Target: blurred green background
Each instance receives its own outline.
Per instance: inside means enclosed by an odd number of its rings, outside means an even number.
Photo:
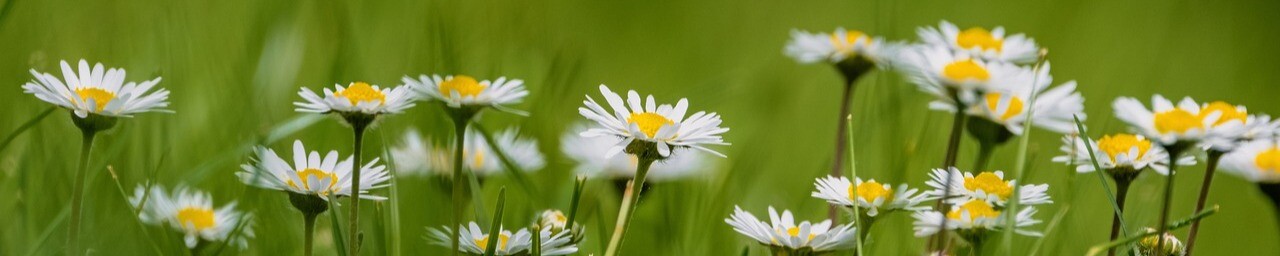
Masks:
[[[829,67],[797,64],[780,53],[792,28],[826,31],[842,26],[898,40],[915,40],[914,28],[949,20],[962,27],[1004,25],[1009,31],[1026,33],[1050,51],[1056,83],[1077,79],[1086,100],[1090,128],[1096,133],[1124,131],[1110,113],[1110,103],[1116,96],[1134,96],[1146,101],[1151,93],[1245,104],[1253,112],[1279,114],[1276,61],[1280,57],[1277,1],[746,1],[625,1],[549,0],[525,1],[124,1],[0,0],[0,68],[1,134],[7,134],[51,106],[21,92],[20,85],[32,78],[27,69],[60,74],[57,61],[85,59],[127,69],[129,82],[162,76],[176,114],[144,114],[126,120],[98,140],[89,175],[83,245],[101,255],[142,255],[152,251],[105,167],[111,165],[128,191],[158,167],[157,181],[169,187],[186,184],[212,192],[218,205],[234,200],[256,216],[257,236],[246,250],[227,254],[300,255],[303,223],[283,193],[245,187],[232,174],[249,159],[248,146],[264,142],[280,151],[299,138],[312,148],[350,153],[351,134],[333,118],[308,119],[292,110],[298,87],[318,88],[356,80],[385,85],[398,84],[403,75],[460,73],[485,78],[504,76],[524,79],[532,93],[520,107],[533,113],[527,118],[492,111],[481,118],[491,131],[514,125],[539,140],[550,165],[531,176],[543,196],[533,200],[508,178],[486,179],[484,204],[491,210],[499,187],[509,187],[507,226],[524,226],[543,208],[567,208],[573,163],[558,153],[561,132],[582,119],[576,112],[585,94],[598,95],[596,85],[606,83],[616,90],[636,89],[670,103],[687,96],[692,108],[720,112],[730,130],[724,139],[734,145],[718,148],[729,156],[700,179],[659,184],[647,191],[625,247],[629,255],[730,255],[749,245],[754,256],[767,252],[723,223],[736,204],[762,217],[768,205],[794,210],[804,219],[825,219],[826,203],[809,196],[814,178],[828,173],[841,77]],[[0,152],[0,255],[60,254],[79,138],[65,110],[57,110]],[[854,104],[857,164],[861,176],[922,188],[926,171],[941,162],[950,115],[925,109],[928,97],[891,72],[877,72],[861,81]],[[1043,255],[1077,255],[1106,240],[1111,211],[1095,175],[1077,175],[1048,159],[1058,154],[1059,135],[1037,129],[1033,133],[1026,183],[1048,183],[1056,204],[1041,208],[1037,218],[1048,221],[1065,204],[1072,185],[1077,192],[1065,220],[1044,240]],[[1274,212],[1251,183],[1221,174],[1209,199],[1223,210],[1205,221],[1197,251],[1205,255],[1273,255],[1280,252]],[[405,255],[439,255],[448,250],[423,241],[425,228],[448,224],[449,198],[438,179],[404,178],[397,180],[400,222],[392,227],[388,203],[363,203],[366,255],[390,254],[396,241]],[[365,159],[379,155],[413,127],[438,138],[449,135],[449,123],[436,104],[422,104],[402,115],[390,116],[368,134]],[[608,181],[591,182],[579,221],[588,227],[582,255],[601,252],[617,210],[616,192]],[[874,226],[870,255],[919,255],[925,239],[911,237],[909,214],[896,213]],[[1131,194],[1128,215],[1130,226],[1151,226],[1157,218],[1161,180],[1150,174],[1140,177]],[[1204,166],[1195,166],[1179,175],[1172,216],[1190,216]],[[167,229],[147,227],[168,255],[184,253],[177,235]],[[316,251],[334,253],[327,216],[321,217]],[[1013,169],[1014,145],[998,150],[994,168]],[[970,166],[977,143],[965,138],[960,166]],[[1015,254],[1027,254],[1037,238],[1016,237]]]

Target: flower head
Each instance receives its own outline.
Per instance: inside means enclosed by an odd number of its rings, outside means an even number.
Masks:
[[[526,229],[520,229],[514,232],[502,229],[495,237],[487,234],[474,222],[470,222],[467,227],[459,226],[459,236],[460,245],[458,249],[461,252],[474,255],[484,254],[492,239],[496,239],[495,255],[528,255],[532,244],[532,234]],[[571,238],[568,232],[552,233],[549,228],[545,228],[539,232],[541,244],[542,255],[567,255],[577,252],[577,245],[570,242]],[[451,235],[452,231],[449,227],[428,228],[433,243],[440,246],[451,247],[452,243]]]
[[[1059,133],[1070,133],[1075,131],[1074,118],[1078,114],[1081,119],[1085,119],[1083,101],[1081,94],[1075,90],[1076,86],[1076,81],[1070,81],[1051,89],[1043,87],[1037,88],[1031,88],[1028,84],[1020,85],[1005,84],[1000,87],[978,95],[968,94],[961,94],[961,101],[965,101],[964,105],[969,106],[965,113],[1002,126],[1011,133],[1019,135],[1023,133],[1028,111],[1031,111],[1031,117],[1034,121],[1034,125],[1046,129]],[[955,104],[937,104],[938,107],[953,111]],[[1046,71],[1050,68],[1046,62],[1042,69]]]
[[[1222,168],[1227,172],[1243,178],[1250,181],[1260,183],[1280,183],[1280,143],[1273,140],[1256,140],[1245,144],[1223,156],[1221,164]]]
[[[1015,216],[1011,216],[1000,207],[979,199],[973,199],[965,201],[955,201],[950,212],[944,213],[932,210],[918,211],[913,214],[915,235],[919,237],[929,236],[938,232],[944,227],[948,230],[971,232],[980,232],[988,230],[1000,230],[1004,225],[1006,218],[1015,217],[1015,233],[1030,236],[1041,236],[1040,232],[1022,229],[1042,222],[1031,217],[1036,213],[1035,207],[1024,207]]]
[[[635,174],[638,160],[634,155],[618,154],[608,157],[599,153],[608,151],[620,142],[621,138],[609,136],[584,137],[579,134],[589,128],[585,125],[576,125],[561,137],[561,149],[564,154],[577,163],[573,173],[595,177],[618,179],[631,179]],[[701,151],[690,151],[679,154],[675,154],[661,161],[653,163],[647,175],[646,182],[656,182],[686,178],[705,173],[712,165]]]
[[[879,183],[873,179],[864,181],[860,178],[856,178],[854,183],[844,177],[837,177],[830,176],[822,178],[818,178],[815,184],[817,191],[813,192],[812,196],[821,199],[827,200],[829,203],[848,207],[852,207],[856,203],[860,209],[866,211],[867,216],[876,217],[882,210],[886,211],[905,210],[912,211],[929,209],[918,205],[922,202],[929,199],[924,193],[917,193],[919,189],[909,189],[906,184],[900,184],[895,191],[891,185]]]
[[[425,139],[412,129],[406,133],[401,145],[392,149],[391,155],[395,159],[398,169],[409,175],[418,175],[437,174],[451,177],[453,169],[452,143],[446,146],[437,146],[429,139]],[[531,138],[519,137],[519,128],[508,128],[495,135],[493,139],[498,144],[497,148],[501,150],[522,171],[530,172],[539,170],[545,166],[545,158],[539,149],[537,141]],[[488,144],[479,132],[470,128],[465,134],[463,154],[464,165],[478,175],[486,176],[504,173],[504,167],[494,147]]]
[[[139,83],[131,82],[125,83],[126,70],[119,68],[104,69],[103,64],[97,63],[91,69],[88,61],[81,59],[79,63],[78,74],[65,60],[60,62],[63,80],[49,73],[40,73],[33,69],[29,72],[36,78],[22,86],[24,93],[31,94],[44,101],[71,110],[78,118],[86,118],[90,114],[114,117],[130,117],[134,114],[148,112],[173,112],[164,108],[168,106],[168,90],[160,88],[150,92],[153,87],[161,81],[160,77]]]
[[[450,75],[442,77],[438,75],[421,75],[416,79],[406,76],[401,80],[410,87],[423,99],[440,101],[450,108],[479,107],[493,107],[499,110],[523,115],[523,112],[509,108],[509,106],[520,103],[529,93],[524,86],[524,82],[519,79],[509,79],[501,77],[493,81],[487,80],[480,81],[471,76],[461,75]]]
[[[1205,116],[1216,113],[1219,117],[1210,127],[1207,135],[1203,142],[1203,147],[1214,151],[1229,152],[1242,144],[1259,139],[1268,139],[1274,137],[1276,132],[1280,130],[1280,122],[1273,122],[1270,116],[1263,114],[1250,114],[1244,106],[1234,105],[1220,101],[1202,104],[1200,115]]]
[[[1108,170],[1140,171],[1148,167],[1163,175],[1168,174],[1169,157],[1167,152],[1161,146],[1141,135],[1123,133],[1119,134],[1106,135],[1098,140],[1088,140],[1089,145],[1085,145],[1085,139],[1075,135],[1064,136],[1062,150],[1066,155],[1054,157],[1053,161],[1077,165],[1077,172],[1092,172],[1095,168],[1088,150],[1092,148],[1101,168]],[[1178,158],[1177,165],[1192,165],[1196,163],[1194,157],[1188,156]]]
[[[235,202],[229,203],[220,208],[214,208],[211,196],[207,192],[180,187],[175,190],[173,194],[168,193],[163,187],[156,185],[151,187],[149,191],[141,185],[135,188],[134,195],[128,200],[132,205],[140,210],[139,218],[145,223],[153,225],[167,225],[184,234],[185,245],[189,248],[195,248],[201,241],[216,242],[224,242],[242,248],[247,247],[247,240],[255,235],[248,214],[237,211]],[[239,234],[233,233],[238,230]]]
[[[1230,129],[1241,123],[1235,122],[1229,122],[1222,125],[1218,125],[1218,121],[1223,115],[1218,111],[1205,111],[1202,115],[1201,106],[1189,97],[1185,98],[1175,106],[1172,102],[1158,94],[1153,96],[1151,109],[1146,108],[1141,102],[1133,98],[1125,97],[1117,98],[1113,104],[1117,117],[1128,124],[1137,133],[1166,146],[1174,145],[1178,143],[1198,143],[1209,134],[1211,129]]]
[[[1179,256],[1186,255],[1186,248],[1180,240],[1175,236],[1167,232],[1162,234],[1145,237],[1138,241],[1136,255],[1143,256],[1153,256],[1158,255]],[[1151,228],[1147,228],[1148,232],[1155,232],[1155,229]],[[1163,248],[1160,248],[1161,240],[1163,240]]]
[[[685,99],[680,99],[675,106],[664,104],[658,105],[653,96],[649,95],[643,104],[640,95],[635,91],[629,91],[626,102],[617,94],[608,89],[606,85],[600,85],[599,89],[604,96],[613,112],[611,113],[589,96],[584,102],[585,106],[579,108],[579,114],[596,122],[598,125],[580,134],[585,137],[612,136],[622,139],[604,154],[607,158],[624,151],[634,141],[653,143],[659,155],[669,158],[673,148],[692,148],[723,157],[721,153],[706,148],[707,145],[729,145],[722,140],[721,135],[730,129],[719,127],[722,121],[717,113],[698,112],[686,117],[689,102]]]
[[[984,99],[987,93],[1002,93],[1027,99],[1031,93],[1038,93],[1048,88],[1052,81],[1048,68],[1041,68],[1037,74],[1032,68],[1024,67],[1009,63],[996,61],[989,61],[974,57],[967,53],[953,51],[945,47],[933,45],[916,45],[902,49],[899,53],[900,62],[898,66],[908,79],[923,91],[934,96],[936,101],[930,103],[932,108],[941,110],[954,109],[956,99],[963,100],[959,103],[969,104]],[[1070,96],[1071,90],[1064,90],[1062,97]]]
[[[340,161],[337,150],[330,151],[322,158],[318,151],[306,151],[301,140],[296,140],[293,145],[293,165],[289,164],[273,150],[265,147],[256,147],[256,163],[242,164],[242,170],[236,174],[245,184],[304,195],[312,195],[327,199],[328,195],[343,196],[352,196],[354,192],[362,199],[383,200],[387,198],[368,194],[368,190],[390,186],[386,182],[391,178],[383,165],[378,165],[379,159],[374,159],[361,167],[360,188],[352,189],[351,184],[353,165],[351,155]]]
[[[972,200],[980,200],[992,203],[997,206],[1003,207],[1014,193],[1014,187],[1019,189],[1020,204],[1026,206],[1052,203],[1047,193],[1048,184],[1018,186],[1017,180],[1005,180],[1003,171],[973,173],[963,172],[953,167],[949,169],[934,169],[930,175],[931,179],[925,183],[934,189],[924,193],[932,197],[942,197],[946,194],[947,178],[953,179],[949,182],[951,187],[950,192],[951,198],[943,198],[949,202],[955,204],[963,203]]]
[[[1034,40],[1022,34],[1007,35],[1003,27],[996,27],[990,30],[980,27],[972,27],[961,31],[956,25],[946,21],[941,21],[938,27],[924,27],[916,29],[919,37],[927,44],[947,47],[953,51],[962,52],[990,61],[1008,62],[1020,64],[1028,64],[1036,60],[1039,49]]]
[[[831,220],[825,220],[818,223],[802,222],[797,225],[790,211],[784,211],[780,216],[773,207],[769,207],[770,222],[764,222],[739,207],[735,206],[735,212],[725,222],[733,227],[735,231],[767,246],[787,250],[806,250],[814,252],[826,252],[852,248],[856,246],[854,238],[857,234],[856,229],[850,224],[832,226]]]
[[[414,106],[414,96],[409,93],[409,88],[402,86],[398,86],[391,88],[383,88],[363,82],[353,82],[345,87],[339,84],[335,84],[335,88],[323,88],[323,96],[319,95],[308,88],[301,88],[298,93],[304,101],[294,103],[297,112],[320,113],[360,114],[369,115],[396,114]]]
[[[785,54],[799,62],[806,63],[826,62],[836,64],[846,60],[859,58],[874,65],[888,61],[899,44],[887,42],[882,37],[873,37],[860,31],[838,28],[832,33],[811,33],[806,31],[796,30],[791,31],[791,39],[787,44],[784,50]]]

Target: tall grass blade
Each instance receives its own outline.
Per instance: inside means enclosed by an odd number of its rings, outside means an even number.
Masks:
[[[49,115],[57,109],[57,107],[50,107],[25,122],[12,132],[8,135],[5,138],[0,144],[0,152],[2,152],[12,141],[16,139],[16,137],[22,134],[30,128]]]
[[[500,239],[501,241],[500,235],[502,223],[503,213],[505,205],[506,195],[506,187],[501,187],[499,191],[496,207],[488,234],[487,244],[485,248],[485,256],[494,256]],[[539,236],[538,231],[535,231],[534,236]]]

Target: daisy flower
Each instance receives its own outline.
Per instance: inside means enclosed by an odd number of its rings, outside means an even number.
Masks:
[[[770,222],[763,222],[750,213],[742,210],[739,206],[735,206],[735,212],[724,221],[733,227],[735,231],[748,237],[761,244],[777,249],[796,251],[807,251],[815,253],[826,252],[856,247],[855,238],[857,234],[855,227],[850,224],[832,226],[831,220],[827,220],[817,223],[812,223],[804,221],[797,225],[790,211],[784,211],[780,216],[773,207],[769,207]]]
[[[1046,192],[1048,188],[1048,184],[1038,184],[1018,186],[1017,180],[1005,180],[1001,171],[973,173],[963,172],[954,167],[948,169],[934,169],[930,175],[931,179],[925,183],[934,189],[924,193],[932,197],[944,197],[948,177],[952,177],[950,191],[952,198],[946,200],[954,204],[963,203],[972,200],[980,200],[992,203],[999,207],[1005,206],[1015,187],[1019,189],[1020,200],[1019,204],[1027,206],[1052,203],[1049,196]]]
[[[452,175],[452,154],[450,148],[438,146],[431,138],[425,138],[415,129],[412,128],[406,131],[399,145],[391,149],[390,155],[393,160],[397,171],[399,175],[416,176],[441,175]]]
[[[434,145],[430,139],[424,139],[414,129],[406,133],[401,146],[392,149],[392,156],[396,161],[397,167],[406,174],[417,176],[424,176],[430,174],[446,176],[451,176],[453,167],[452,144],[446,147]],[[538,148],[537,140],[518,136],[518,128],[508,128],[495,135],[494,140],[512,162],[523,171],[529,172],[539,170],[545,166],[545,158]],[[504,173],[504,168],[494,148],[485,141],[482,134],[470,129],[466,134],[463,153],[464,165],[478,175],[483,176],[496,175]]]
[[[1157,146],[1153,147],[1153,142],[1141,135],[1129,134],[1120,134],[1106,135],[1098,140],[1088,140],[1089,145],[1084,144],[1086,139],[1073,135],[1064,136],[1062,150],[1065,155],[1055,157],[1052,161],[1064,163],[1075,163],[1077,172],[1093,172],[1094,168],[1087,146],[1091,146],[1098,161],[1099,166],[1106,170],[1121,169],[1125,170],[1138,171],[1149,168],[1163,175],[1167,175],[1169,157],[1167,152],[1161,147]],[[1180,165],[1187,166],[1196,164],[1194,157],[1184,156],[1176,162]]]
[[[303,98],[304,102],[294,102],[297,112],[318,113],[329,113],[336,112],[344,115],[351,114],[377,115],[382,114],[396,114],[415,105],[413,101],[415,97],[409,93],[409,88],[402,86],[397,86],[389,89],[363,82],[353,82],[345,87],[339,84],[335,84],[335,89],[323,88],[323,96],[317,94],[308,88],[301,88],[298,94]]]
[[[80,59],[77,73],[65,60],[60,62],[62,73],[62,79],[51,74],[38,72],[32,68],[29,72],[36,78],[22,86],[24,93],[31,94],[43,101],[71,110],[78,118],[85,118],[92,114],[113,117],[130,117],[134,114],[148,112],[160,112],[173,113],[167,110],[169,91],[162,88],[151,91],[153,87],[161,81],[160,77],[139,83],[125,82],[126,70],[119,68],[104,68],[103,63],[97,63],[91,67],[86,60]]]
[[[784,53],[799,62],[807,64],[821,62],[837,64],[846,60],[858,58],[873,64],[884,63],[889,60],[898,44],[894,43],[887,43],[882,37],[873,37],[861,31],[838,28],[832,33],[812,33],[800,30],[792,30],[790,40],[784,48]]]
[[[1162,234],[1145,237],[1138,241],[1136,255],[1143,256],[1155,256],[1159,255],[1174,256],[1181,256],[1187,254],[1185,245],[1175,236],[1167,232]],[[1161,239],[1163,239],[1164,248],[1159,248]],[[1147,232],[1155,232],[1156,230],[1152,228],[1147,228]]]
[[[589,128],[585,125],[577,125],[561,137],[561,149],[564,154],[577,163],[573,173],[593,177],[599,177],[615,179],[629,179],[635,177],[638,160],[634,155],[619,154],[609,157],[599,154],[609,150],[619,143],[620,138],[610,136],[584,137],[579,134]],[[711,166],[701,151],[689,151],[689,152],[673,155],[664,160],[653,163],[647,177],[647,181],[656,182],[681,179],[705,173]]]
[[[255,164],[242,164],[242,170],[236,175],[246,184],[263,188],[277,190],[304,195],[313,195],[327,200],[327,195],[352,196],[353,192],[350,181],[353,167],[353,161],[351,155],[340,161],[337,150],[330,151],[322,157],[318,151],[306,151],[301,140],[296,140],[293,145],[293,164],[288,163],[273,150],[265,147],[257,147]],[[387,198],[368,194],[368,190],[390,186],[386,183],[390,178],[383,165],[378,165],[379,159],[375,159],[360,167],[362,171],[360,188],[356,189],[359,198],[371,200],[384,200]]]
[[[986,201],[975,199],[957,203],[950,212],[944,214],[935,210],[918,211],[913,214],[915,235],[919,237],[925,237],[939,232],[944,226],[948,230],[958,231],[964,234],[979,234],[983,231],[992,230],[1000,230],[1010,216],[1016,218],[1014,232],[1029,236],[1042,236],[1039,232],[1023,229],[1024,228],[1042,222],[1033,218],[1036,211],[1033,207],[1026,207],[1020,210],[1015,216],[1011,216],[999,208]]]
[[[954,52],[942,46],[928,45],[916,45],[905,49],[899,54],[901,61],[899,67],[909,81],[917,85],[923,91],[936,97],[935,101],[930,103],[932,108],[946,110],[945,105],[955,106],[955,99],[975,99],[988,92],[999,92],[1013,88],[1023,87],[1048,88],[1053,79],[1048,73],[1048,69],[1041,69],[1038,74],[1030,68],[1004,62],[982,60],[967,53]]]
[[[184,242],[187,248],[195,248],[201,241],[212,242],[225,242],[242,249],[247,247],[247,240],[254,236],[252,224],[247,223],[250,218],[248,214],[235,210],[236,202],[231,202],[219,208],[214,208],[211,196],[207,192],[179,187],[173,194],[169,194],[160,186],[152,186],[149,192],[141,185],[135,188],[134,196],[128,199],[134,207],[140,209],[140,221],[152,225],[167,225],[184,234]],[[239,234],[232,234],[239,228]]]
[[[818,178],[815,184],[817,191],[811,193],[813,197],[826,200],[830,203],[847,207],[852,207],[856,201],[859,208],[866,211],[867,216],[875,217],[879,214],[881,209],[888,211],[902,210],[915,211],[929,208],[926,206],[918,206],[921,202],[930,199],[923,193],[917,193],[919,189],[909,189],[906,184],[898,184],[898,189],[894,190],[891,185],[877,182],[873,179],[865,181],[859,178],[855,179],[856,185],[846,178],[829,176],[824,178]],[[853,197],[856,189],[857,198]]]
[[[1168,146],[1183,142],[1198,143],[1214,130],[1226,130],[1237,129],[1242,123],[1233,121],[1222,123],[1217,122],[1224,116],[1220,111],[1201,111],[1202,107],[1189,97],[1184,98],[1175,106],[1172,102],[1157,94],[1152,97],[1152,105],[1151,109],[1146,108],[1141,102],[1134,98],[1122,97],[1115,100],[1113,104],[1117,117],[1130,125],[1135,132],[1161,144]]]
[[[474,77],[463,75],[450,75],[442,77],[438,75],[428,76],[424,74],[416,79],[406,76],[401,80],[422,98],[429,100],[437,100],[443,102],[447,107],[456,109],[466,107],[492,107],[501,111],[524,115],[528,113],[509,108],[508,106],[520,103],[529,93],[524,86],[524,81],[519,79],[508,79],[502,76],[493,81],[487,80],[479,81]]]
[[[955,25],[944,20],[940,22],[939,27],[923,27],[917,29],[917,34],[926,44],[944,46],[954,51],[966,53],[990,61],[1009,62],[1021,64],[1027,64],[1036,61],[1039,48],[1033,40],[1020,33],[1007,36],[1003,27],[996,27],[990,30],[980,27],[969,28],[962,31]]]
[[[619,142],[604,153],[607,158],[622,152],[634,141],[653,143],[660,158],[670,157],[673,148],[692,148],[723,157],[723,154],[707,148],[708,145],[730,145],[722,141],[721,134],[730,130],[719,126],[722,122],[718,114],[699,111],[686,118],[685,114],[688,109],[688,100],[682,98],[674,106],[666,104],[658,105],[651,94],[644,101],[636,91],[629,91],[626,102],[617,94],[608,89],[607,85],[600,85],[599,88],[613,112],[611,113],[589,96],[584,102],[585,106],[579,108],[579,113],[599,125],[580,134],[585,137],[610,136],[621,138]],[[626,152],[635,155],[642,152]]]
[[[1224,170],[1250,181],[1258,183],[1280,183],[1280,144],[1272,140],[1257,140],[1242,145],[1238,148],[1228,153],[1223,156],[1221,165]]]
[[[1272,138],[1280,126],[1280,122],[1272,122],[1270,116],[1249,114],[1245,106],[1235,105],[1220,101],[1202,104],[1200,115],[1207,115],[1215,112],[1220,114],[1219,118],[1212,124],[1209,133],[1204,142],[1204,147],[1214,151],[1223,152],[1230,152],[1236,147],[1243,143],[1258,139]]]
[[[1083,121],[1084,100],[1080,93],[1075,90],[1076,86],[1076,81],[1070,81],[1051,89],[1042,88],[1032,88],[1025,84],[986,92],[981,97],[975,98],[962,99],[968,107],[967,114],[978,117],[1002,126],[1012,134],[1022,135],[1027,118],[1026,111],[1033,111],[1031,117],[1034,121],[1033,125],[1059,133],[1070,133],[1075,131],[1074,116],[1078,114]],[[954,111],[954,104],[939,104],[938,107],[946,107],[948,111]],[[1049,65],[1046,61],[1043,68],[1046,73],[1049,69]],[[1034,103],[1029,104],[1032,97],[1036,97]],[[1046,76],[1040,79],[1051,79]]]
[[[497,236],[495,255],[528,255],[532,244],[532,234],[526,229],[520,229],[514,232],[501,229]],[[471,255],[484,255],[491,238],[490,234],[486,234],[475,222],[470,222],[467,227],[459,226],[460,245],[459,251]],[[541,244],[542,255],[566,255],[576,253],[578,249],[575,244],[570,243],[570,238],[567,232],[552,234],[549,228],[545,228],[539,232]],[[447,227],[429,228],[433,244],[447,247],[451,247],[451,229]]]

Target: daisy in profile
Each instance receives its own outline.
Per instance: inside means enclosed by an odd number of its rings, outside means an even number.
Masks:
[[[1206,111],[1201,115],[1202,107],[1189,97],[1183,98],[1177,105],[1158,94],[1152,97],[1152,104],[1150,110],[1137,99],[1128,97],[1117,98],[1113,104],[1117,117],[1128,124],[1135,132],[1144,136],[1167,147],[1177,146],[1183,148],[1199,143],[1210,134],[1210,129],[1237,129],[1241,122],[1226,122],[1219,125],[1218,121],[1224,116],[1220,111]]]
[[[508,106],[520,103],[529,93],[525,88],[523,80],[500,77],[495,80],[478,80],[474,77],[463,75],[431,76],[421,75],[416,79],[406,76],[401,80],[422,98],[427,100],[443,102],[448,108],[459,109],[480,109],[486,107],[492,107],[501,111],[523,115],[528,115],[525,112],[513,109]]]
[[[847,81],[854,81],[872,67],[886,67],[900,44],[887,42],[882,37],[873,37],[861,31],[838,28],[833,33],[812,33],[800,30],[792,30],[790,40],[784,48],[784,53],[799,62],[806,64],[823,62],[835,65],[846,77]]]
[[[1032,218],[1036,211],[1034,207],[1023,208],[1016,214],[1011,214],[985,200],[972,200],[956,202],[946,214],[934,210],[918,211],[913,214],[915,235],[919,237],[929,236],[939,232],[945,227],[946,231],[956,232],[959,236],[966,239],[973,246],[981,248],[982,239],[987,232],[1001,232],[1008,218],[1014,218],[1015,226],[1013,233],[1029,236],[1042,236],[1040,232],[1024,229],[1042,221]]]
[[[1231,104],[1221,101],[1216,101],[1202,104],[1199,116],[1206,116],[1213,113],[1219,114],[1219,118],[1210,126],[1209,133],[1204,142],[1204,147],[1210,151],[1216,151],[1222,153],[1230,152],[1241,144],[1258,139],[1267,139],[1273,137],[1280,126],[1280,122],[1273,122],[1270,116],[1264,114],[1260,115],[1250,114],[1245,106]]]
[[[1162,175],[1167,175],[1168,171],[1169,156],[1159,145],[1141,135],[1122,133],[1102,136],[1099,140],[1088,140],[1089,145],[1085,144],[1085,138],[1073,135],[1064,136],[1062,150],[1066,155],[1054,157],[1053,162],[1070,163],[1076,164],[1076,170],[1083,173],[1096,171],[1087,149],[1092,148],[1101,168],[1114,178],[1120,179],[1129,178],[1136,178],[1137,173],[1148,168]],[[1193,157],[1188,156],[1178,159],[1177,164],[1186,166],[1197,163]]]
[[[1082,120],[1086,117],[1082,114],[1084,110],[1083,97],[1076,89],[1076,81],[1069,81],[1051,89],[1045,88],[1032,88],[1024,85],[1002,88],[984,93],[978,98],[964,100],[970,101],[967,105],[972,106],[966,111],[969,115],[982,118],[978,121],[987,121],[1003,127],[1009,133],[1016,135],[1022,135],[1026,119],[1026,111],[1034,110],[1031,117],[1034,121],[1034,125],[1058,133],[1070,133],[1075,132],[1074,115],[1079,114]],[[1044,72],[1049,70],[1049,65],[1046,61],[1043,67]],[[1035,97],[1035,102],[1031,103],[1031,97]],[[1050,79],[1048,76],[1040,79]]]
[[[607,151],[619,143],[620,138],[607,136],[589,137],[584,137],[578,134],[588,129],[586,125],[576,125],[561,137],[561,151],[576,163],[573,173],[580,175],[625,181],[634,178],[638,159],[631,155],[622,154],[606,157],[600,153]],[[675,154],[664,160],[653,163],[647,178],[647,182],[658,182],[690,178],[703,174],[712,167],[705,154],[699,151],[690,151],[679,154]]]
[[[231,202],[219,208],[214,207],[212,197],[207,192],[180,187],[170,194],[161,186],[151,186],[149,191],[141,185],[135,188],[134,196],[128,199],[135,208],[139,209],[139,217],[142,222],[152,225],[166,225],[184,234],[184,242],[186,247],[194,250],[202,243],[223,242],[242,249],[247,247],[247,240],[255,235],[248,214],[235,210],[236,202]]]
[[[961,31],[957,26],[944,20],[940,22],[939,27],[923,27],[917,29],[917,34],[926,44],[943,46],[958,52],[962,52],[991,61],[1008,62],[1020,64],[1027,64],[1036,61],[1039,49],[1034,40],[1022,34],[1007,35],[1003,27],[996,27],[990,30],[980,27],[972,27]]]
[[[520,229],[514,232],[502,229],[496,237],[487,234],[474,222],[470,222],[467,227],[459,226],[458,232],[461,237],[459,251],[468,255],[484,255],[492,239],[498,239],[494,250],[496,255],[530,255],[532,248],[532,234],[526,229]],[[570,237],[566,231],[554,235],[548,228],[539,232],[541,255],[569,255],[577,252],[577,246],[570,242]],[[450,246],[453,240],[449,235],[455,232],[447,227],[428,228],[433,244],[441,246]]]
[[[397,175],[414,176],[420,177],[436,175],[448,176],[452,174],[452,156],[448,147],[441,147],[430,138],[422,136],[417,129],[410,128],[404,134],[399,144],[391,149],[390,156],[394,161],[397,172]]]
[[[569,233],[570,241],[571,244],[576,244],[584,238],[583,234],[584,230],[581,225],[575,222],[570,226],[568,222],[568,218],[561,210],[550,209],[544,211],[540,214],[535,226],[540,230],[549,234],[553,234],[558,235],[563,232]]]
[[[443,176],[452,176],[452,160],[449,150],[453,145],[446,147],[434,145],[430,139],[426,139],[413,130],[407,131],[401,145],[392,149],[392,156],[396,161],[397,167],[405,174],[416,176],[438,175]],[[521,171],[530,172],[539,170],[545,166],[545,158],[538,149],[538,145],[536,140],[519,136],[519,128],[508,128],[495,135],[494,140],[498,145],[496,149],[501,149],[506,155]],[[467,133],[463,152],[464,165],[478,176],[500,175],[506,171],[494,147],[486,142],[481,134],[472,131]]]
[[[899,210],[914,211],[928,209],[928,207],[918,205],[929,198],[923,193],[917,193],[919,189],[911,189],[905,184],[900,184],[896,190],[890,185],[879,183],[873,179],[864,181],[860,178],[855,178],[855,183],[844,177],[829,177],[818,178],[815,183],[816,191],[811,193],[813,197],[823,199],[832,204],[851,208],[856,203],[866,216],[875,217],[882,212],[890,212]]]
[[[397,86],[390,88],[384,88],[364,82],[353,82],[345,87],[339,84],[335,84],[334,88],[323,88],[323,95],[318,94],[308,88],[301,88],[298,94],[305,100],[294,103],[297,112],[318,113],[336,113],[350,120],[349,115],[365,115],[369,119],[382,114],[398,114],[409,108],[414,106],[414,95],[410,93],[409,88],[404,86]]]
[[[1280,183],[1280,144],[1273,140],[1258,140],[1241,145],[1231,153],[1227,153],[1222,159],[1221,166],[1227,172],[1255,183]]]
[[[1048,88],[1053,79],[1048,74],[1048,69],[1041,69],[1039,74],[1030,68],[1004,62],[984,60],[962,52],[954,52],[946,47],[933,45],[916,45],[903,50],[899,55],[902,63],[898,66],[910,82],[916,84],[923,91],[936,97],[930,104],[931,108],[938,110],[955,109],[956,104],[969,102],[965,99],[976,99],[988,92],[1000,92],[1012,88],[1025,87]]]
[[[1003,171],[973,173],[963,172],[953,167],[948,169],[935,169],[930,173],[931,179],[925,183],[934,189],[924,193],[932,197],[943,197],[946,190],[946,183],[951,185],[950,193],[953,197],[945,200],[954,204],[967,202],[971,200],[979,200],[988,202],[999,207],[1004,207],[1013,193],[1014,188],[1019,188],[1019,205],[1028,206],[1052,203],[1047,192],[1048,184],[1018,185],[1016,180],[1005,180]],[[948,182],[946,177],[952,177],[952,181]]]
[[[733,227],[735,231],[763,245],[768,246],[775,255],[819,255],[838,250],[850,249],[856,247],[855,236],[858,232],[851,224],[839,225],[834,226],[830,220],[814,223],[803,221],[797,225],[790,211],[784,211],[780,216],[773,207],[769,207],[770,222],[760,221],[757,217],[735,205],[735,212],[724,221]]]

